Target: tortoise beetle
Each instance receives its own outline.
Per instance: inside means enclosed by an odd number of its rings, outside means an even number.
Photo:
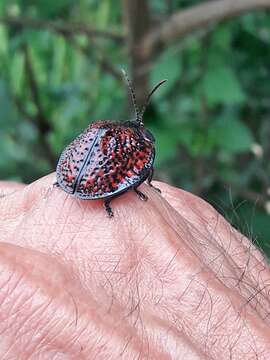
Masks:
[[[110,202],[113,198],[123,194],[132,188],[142,200],[147,200],[147,196],[138,190],[138,186],[147,179],[149,185],[153,186],[151,183],[153,175],[153,165],[155,156],[154,137],[151,132],[144,128],[143,116],[153,94],[166,80],[160,81],[150,92],[142,109],[139,111],[134,90],[128,77],[124,70],[122,70],[130,92],[135,112],[135,119],[126,121],[122,123],[114,121],[98,121],[91,124],[69,145],[65,148],[60,157],[57,165],[56,172],[57,181],[54,185],[58,186],[66,192],[73,195],[78,198],[87,200],[104,199],[104,205],[109,217],[113,217],[113,213]]]

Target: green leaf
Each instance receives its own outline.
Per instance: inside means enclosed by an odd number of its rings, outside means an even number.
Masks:
[[[194,140],[195,135],[194,128],[193,124],[191,122],[187,121],[178,125],[179,126],[175,128],[176,131],[174,136],[175,136],[178,141],[190,150],[192,147]]]
[[[62,76],[65,68],[66,62],[65,64],[66,59],[65,54],[66,56],[66,43],[62,37],[58,36],[59,37],[54,37],[53,44],[52,65],[50,75],[50,83],[55,87],[60,85],[61,83]]]
[[[270,237],[270,229],[269,225],[270,217],[269,213],[263,211],[259,208],[256,207],[256,204],[248,202],[240,207],[239,210],[240,220],[238,224],[235,225],[239,228],[240,226],[240,231],[244,233],[267,253],[268,257],[270,257],[270,245],[269,241]]]
[[[232,69],[226,66],[219,66],[221,67],[209,68],[203,78],[202,85],[204,94],[206,98],[207,102],[209,106],[214,106],[220,104],[230,105],[241,104],[245,101],[245,95],[240,83],[236,75]]]
[[[158,150],[156,154],[156,163],[157,167],[161,166],[165,161],[174,157],[176,153],[177,149],[177,145],[179,142],[177,138],[177,134],[173,130],[169,128],[165,129],[161,129],[156,127],[152,127],[150,130],[153,134],[156,140],[156,146]]]
[[[10,79],[12,88],[16,94],[20,94],[23,90],[22,87],[23,83],[24,69],[24,57],[22,53],[20,52],[16,52],[13,57],[10,58],[10,63],[9,67],[10,71]]]
[[[6,56],[8,51],[8,42],[7,29],[2,25],[0,25],[0,53],[1,57],[2,55]]]
[[[224,25],[219,25],[215,30],[213,34],[212,41],[212,46],[214,46],[216,50],[223,50],[221,51],[226,52],[230,51],[230,46],[232,39],[232,33],[230,25],[226,24],[227,25],[222,24]]]
[[[222,116],[212,128],[211,131],[211,136],[214,141],[221,149],[229,153],[239,153],[249,151],[251,146],[254,141],[253,135],[247,126],[242,122],[230,114],[228,115]]]
[[[106,29],[106,27],[108,24],[108,23],[110,16],[110,2],[107,0],[103,0],[100,4],[98,8],[97,17],[97,23],[99,24],[99,28],[102,29]]]
[[[72,10],[72,5],[73,1],[71,0],[56,0],[58,1],[52,0],[45,0],[47,1],[41,0],[35,0],[34,4],[39,13],[39,16],[41,16],[45,18],[50,17],[54,17],[58,15],[63,17],[64,15]],[[24,8],[28,5],[26,0],[25,2],[24,7]]]
[[[167,79],[169,81],[164,85],[163,85],[155,95],[153,99],[157,101],[165,96],[175,84],[177,80],[179,80],[181,73],[182,68],[181,64],[181,60],[178,53],[173,49],[170,49],[163,54],[157,61],[154,65],[150,74],[150,78],[151,86],[156,85],[159,81],[163,79]]]
[[[14,106],[11,99],[7,83],[2,79],[0,79],[0,107],[1,111],[0,120],[0,127],[2,131],[5,130],[9,129],[14,127],[15,121],[15,113]]]

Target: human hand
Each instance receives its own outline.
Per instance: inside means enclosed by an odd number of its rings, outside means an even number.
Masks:
[[[112,201],[115,217],[109,220],[100,201],[84,201],[76,199],[59,189],[51,187],[55,176],[50,175],[28,186],[18,185],[18,191],[0,198],[0,356],[1,360],[14,359],[132,359],[270,359],[269,298],[270,273],[268,266],[260,252],[242,235],[235,230],[207,203],[195,196],[162,183],[158,183],[162,196],[145,184],[139,188],[148,195],[148,202],[141,202],[133,191]],[[7,193],[14,190],[17,186],[2,183],[2,192]]]

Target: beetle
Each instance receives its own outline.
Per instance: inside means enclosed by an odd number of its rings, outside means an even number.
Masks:
[[[142,109],[138,109],[135,93],[132,85],[126,73],[122,70],[130,92],[135,112],[135,118],[121,123],[116,121],[97,121],[91,124],[72,142],[65,148],[60,157],[56,169],[56,175],[57,181],[54,185],[58,186],[66,192],[80,199],[88,200],[103,199],[105,208],[109,217],[113,217],[113,211],[110,205],[112,199],[121,195],[127,191],[133,189],[142,200],[147,201],[147,196],[137,189],[146,179],[152,188],[153,167],[155,156],[155,140],[151,132],[144,127],[143,116],[153,94],[166,80],[160,81],[150,92]]]

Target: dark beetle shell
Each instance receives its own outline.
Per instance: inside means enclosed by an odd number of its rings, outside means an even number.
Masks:
[[[125,122],[120,124],[114,121],[99,121],[92,124],[67,147],[60,156],[56,171],[57,181],[55,185],[59,186],[65,191],[82,199],[104,199],[104,207],[109,217],[113,217],[113,211],[110,205],[110,201],[115,197],[125,192],[130,189],[134,190],[141,200],[147,201],[147,196],[138,189],[138,186],[147,179],[149,185],[153,187],[151,183],[153,175],[153,166],[155,154],[153,135],[144,127],[143,116],[151,97],[154,93],[166,80],[160,81],[150,92],[142,109],[140,111],[137,105],[136,98],[132,85],[124,70],[123,72],[124,76],[127,82],[131,95],[136,116],[134,120]]]
[[[153,137],[150,132],[140,127],[133,122],[128,122],[120,124],[112,121],[100,121],[92,124],[68,146],[63,152],[59,160],[57,167],[57,182],[62,189],[82,199],[99,199],[112,197],[137,186],[141,183],[148,177],[153,165],[155,153]]]

